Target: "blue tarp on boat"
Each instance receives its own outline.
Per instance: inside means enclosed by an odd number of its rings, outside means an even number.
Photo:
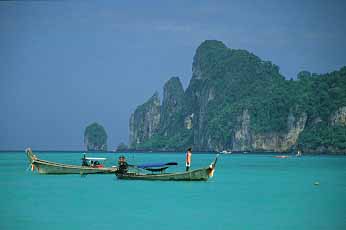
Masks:
[[[142,169],[149,168],[158,167],[169,166],[174,165],[178,165],[178,163],[174,162],[170,162],[166,163],[150,163],[139,165],[136,166],[139,168],[144,168]]]

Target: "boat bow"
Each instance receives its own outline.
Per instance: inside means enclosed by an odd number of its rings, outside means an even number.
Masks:
[[[217,161],[219,156],[219,154],[216,155],[218,156],[216,156],[214,161],[209,165],[209,176],[210,178],[213,177],[216,166]]]

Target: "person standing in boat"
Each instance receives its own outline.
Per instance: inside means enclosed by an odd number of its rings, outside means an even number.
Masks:
[[[82,166],[87,166],[88,167],[89,166],[88,162],[86,158],[86,154],[84,152],[82,160]]]
[[[190,171],[189,170],[191,163],[192,149],[193,148],[188,148],[187,152],[186,153],[186,171]]]
[[[121,155],[118,160],[118,173],[122,174],[126,174],[128,170],[128,166],[129,166],[126,160],[125,156]]]

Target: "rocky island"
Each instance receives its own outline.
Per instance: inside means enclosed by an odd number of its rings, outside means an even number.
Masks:
[[[203,151],[220,151],[226,149],[234,151],[294,151],[298,148],[306,152],[319,152],[346,153],[346,66],[335,72],[320,75],[304,71],[299,73],[296,80],[287,80],[279,73],[279,67],[269,61],[265,61],[245,50],[227,48],[222,42],[211,40],[202,43],[198,48],[193,59],[192,70],[192,77],[185,91],[178,77],[171,78],[164,86],[162,104],[157,92],[148,101],[137,107],[130,119],[130,131],[129,148],[136,150],[151,150],[180,151],[190,147]]]
[[[84,133],[84,143],[87,150],[88,151],[107,151],[107,134],[103,126],[95,122],[87,126]]]

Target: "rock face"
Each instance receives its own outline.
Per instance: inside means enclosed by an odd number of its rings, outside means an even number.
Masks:
[[[238,117],[238,121],[239,127],[235,129],[233,141],[233,148],[231,149],[238,151],[249,151],[252,146],[252,136],[250,128],[250,117],[248,109],[244,110],[242,115]],[[255,148],[259,149],[261,148],[266,149],[263,142],[261,143],[256,143],[260,138],[257,137],[255,142],[254,144]],[[265,137],[264,140],[266,139]]]
[[[130,144],[130,148],[140,144],[149,139],[156,133],[159,131],[160,113],[160,100],[157,91],[148,101],[137,108],[130,118],[130,138],[129,136]]]
[[[307,119],[307,115],[304,111],[303,113],[296,116],[293,115],[293,113],[290,113],[288,119],[288,131],[286,135],[284,137],[285,142],[282,145],[281,143],[282,149],[288,150],[291,146],[295,145],[298,139],[300,134],[304,129],[306,124]]]
[[[338,152],[346,152],[346,106],[346,66],[334,72],[323,75],[318,75],[305,71],[300,72],[296,81],[287,81],[279,72],[279,67],[268,61],[264,61],[246,50],[229,49],[221,41],[205,41],[199,46],[193,59],[192,72],[192,77],[185,92],[178,77],[173,77],[165,84],[162,106],[157,94],[144,104],[138,107],[130,119],[130,148],[140,149],[179,150],[192,147],[196,150],[209,150],[220,151],[226,149],[237,151],[287,151],[294,150],[298,146],[305,151],[321,152],[325,151]]]
[[[333,126],[338,125],[340,125],[345,126],[346,124],[346,106],[340,108],[332,115],[331,120],[331,122]]]
[[[179,118],[182,111],[183,100],[184,94],[184,90],[179,78],[177,77],[172,77],[164,86],[163,96],[163,100],[161,108],[160,119],[160,133],[164,136],[169,136],[174,134],[178,129],[182,127],[182,123],[179,123]]]
[[[299,115],[301,116],[296,117],[291,113],[290,113],[287,120],[287,132],[277,133],[256,134],[252,136],[251,149],[249,150],[267,150],[279,152],[282,151],[288,151],[291,147],[295,145],[301,132],[303,131],[306,123],[307,117],[306,113]]]
[[[84,143],[88,151],[107,151],[107,135],[105,130],[103,126],[97,123],[93,123],[86,127],[84,134]]]

